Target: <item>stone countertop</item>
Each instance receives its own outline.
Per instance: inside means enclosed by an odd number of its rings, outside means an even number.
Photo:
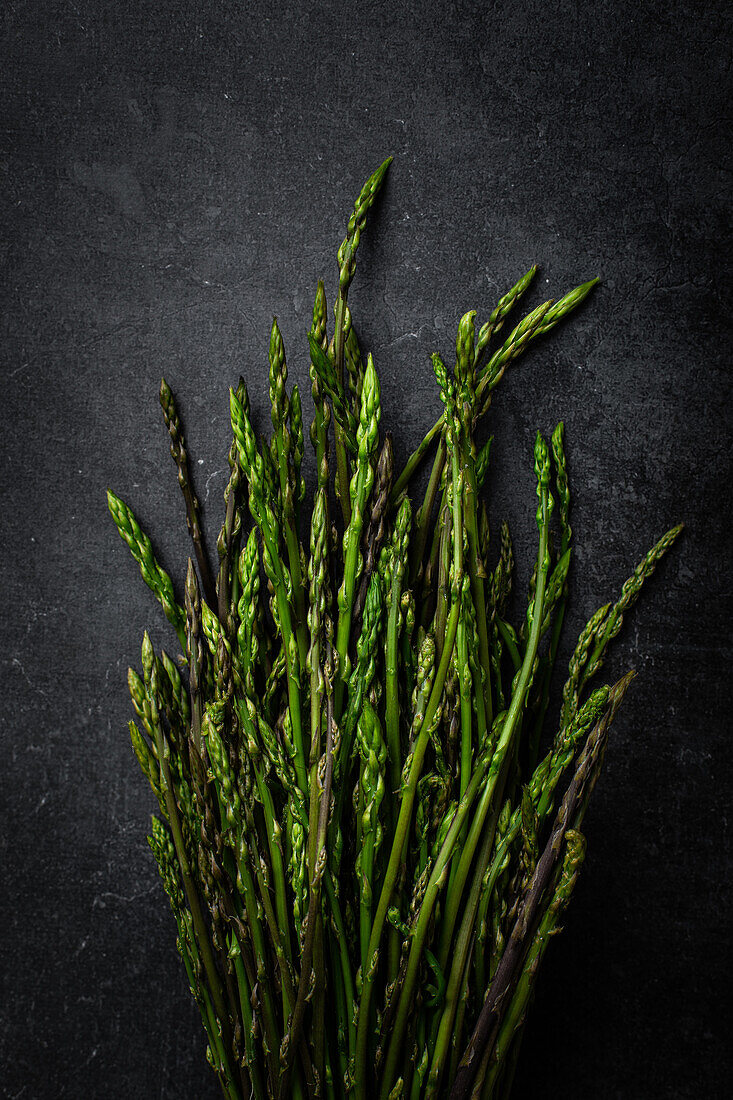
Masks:
[[[434,421],[439,405],[427,354],[451,352],[458,317],[472,307],[481,319],[533,261],[541,265],[530,305],[598,274],[603,283],[576,316],[506,374],[492,411],[492,524],[510,520],[524,586],[534,538],[533,437],[565,419],[577,543],[565,650],[592,609],[611,597],[650,544],[680,518],[688,529],[643,596],[617,646],[612,670],[640,672],[614,728],[605,770],[587,820],[589,856],[562,935],[549,952],[527,1036],[515,1097],[643,1100],[723,1095],[731,1070],[724,1006],[729,964],[730,603],[726,554],[730,542],[726,135],[722,120],[730,90],[729,27],[719,0],[699,11],[692,3],[456,3],[248,5],[171,0],[59,5],[43,0],[4,13],[2,244],[4,278],[2,543],[4,559],[2,858],[3,935],[0,1046],[5,1098],[214,1099],[218,1087],[203,1058],[203,1038],[175,951],[173,927],[144,837],[153,805],[128,746],[125,674],[150,623],[157,643],[173,638],[108,518],[104,489],[112,485],[134,508],[178,579],[190,549],[156,396],[163,373],[179,397],[210,538],[218,532],[228,444],[227,387],[245,374],[259,422],[266,424],[266,354],[271,317],[277,313],[289,354],[291,380],[306,382],[306,331],[318,277],[333,300],[336,250],[362,180],[390,152],[396,159],[362,244],[350,300],[363,345],[374,352],[399,462]]]

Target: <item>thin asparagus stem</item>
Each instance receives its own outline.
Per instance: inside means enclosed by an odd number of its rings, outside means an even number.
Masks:
[[[336,646],[339,663],[339,677],[336,683],[334,704],[336,719],[340,720],[345,685],[350,671],[350,665],[348,649],[354,605],[354,592],[363,568],[361,541],[365,508],[374,483],[374,472],[372,459],[378,442],[378,426],[381,413],[379,384],[371,355],[368,359],[363,385],[359,424],[357,431],[357,450],[356,467],[350,489],[350,521],[344,535],[343,552],[344,566],[343,581],[338,594],[339,613]]]
[[[216,595],[213,575],[202,533],[199,510],[200,506],[192,486],[188,456],[180,419],[173,394],[164,377],[161,381],[159,396],[166,426],[171,440],[170,451],[177,468],[179,484],[185,501],[187,525],[193,544],[206,600],[212,608],[216,608]]]
[[[361,234],[365,228],[367,216],[380,190],[387,170],[392,161],[392,157],[388,157],[365,183],[357,199],[348,224],[346,236],[338,252],[339,276],[339,289],[334,312],[334,338],[333,361],[337,381],[343,387],[344,350],[346,335],[346,316],[348,291],[355,274],[356,254]],[[351,516],[345,448],[341,430],[337,423],[336,432],[336,448],[338,493],[345,525],[350,522]]]
[[[478,375],[477,397],[490,396],[490,392],[499,382],[509,364],[521,355],[532,339],[546,334],[583,302],[599,280],[595,278],[565,294],[557,303],[546,302],[528,315],[515,329],[502,347],[498,350]],[[432,442],[443,429],[444,414],[432,427],[410,457],[395,483],[392,494],[393,503],[397,501],[406,488],[428,451]],[[480,415],[484,415],[488,408],[486,403],[481,407]]]
[[[154,556],[150,539],[141,529],[131,509],[109,489],[107,493],[108,507],[119,533],[127,544],[139,566],[142,577],[161,605],[167,618],[177,633],[181,646],[185,650],[185,614],[175,600],[172,582],[169,576],[158,563]]]
[[[295,476],[292,458],[292,441],[287,422],[291,407],[286,388],[288,374],[284,346],[276,318],[274,317],[271,330],[269,352],[270,374],[270,395],[274,433],[271,449],[271,455],[278,474],[282,514],[282,524],[287,553],[295,623],[295,629],[301,667],[305,664],[307,648],[306,631],[305,593],[301,572],[301,558],[295,518]]]

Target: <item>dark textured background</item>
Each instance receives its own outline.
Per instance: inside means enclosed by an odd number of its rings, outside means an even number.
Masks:
[[[277,12],[265,3],[36,1],[7,3],[3,20],[3,427],[2,539],[5,625],[2,658],[2,986],[0,1048],[5,1097],[213,1098],[218,1094],[173,944],[173,927],[144,837],[152,805],[128,745],[125,674],[151,621],[158,643],[172,637],[105,511],[108,483],[133,505],[170,569],[179,577],[189,548],[156,397],[162,372],[180,396],[210,531],[218,530],[227,443],[227,386],[244,372],[262,425],[266,423],[266,341],[273,311],[280,317],[295,380],[305,378],[304,340],[317,276],[333,295],[336,250],[357,188],[389,151],[397,158],[363,244],[351,298],[363,343],[374,352],[384,386],[384,414],[402,459],[437,415],[438,401],[426,354],[451,351],[457,317],[470,307],[484,320],[496,299],[536,259],[542,266],[532,305],[599,272],[604,283],[578,317],[539,346],[505,379],[494,407],[493,518],[510,520],[524,572],[534,550],[531,448],[535,429],[566,419],[577,540],[570,631],[616,590],[646,547],[681,517],[689,530],[648,589],[618,647],[613,672],[632,664],[640,673],[615,728],[604,776],[588,819],[589,858],[563,934],[550,952],[525,1047],[517,1097],[722,1097],[731,1070],[725,1000],[730,970],[729,708],[730,646],[727,546],[730,527],[726,273],[728,41],[723,3],[454,3],[293,5]]]

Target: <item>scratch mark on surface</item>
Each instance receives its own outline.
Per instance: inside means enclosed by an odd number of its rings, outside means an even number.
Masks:
[[[204,502],[208,501],[209,497],[210,489],[210,484],[212,480],[220,475],[223,471],[223,469],[219,469],[212,472],[207,478],[205,484],[205,493]]]
[[[22,662],[18,657],[14,657],[11,662],[20,669],[21,673],[32,690],[38,693],[45,698],[48,698],[47,693],[42,689],[33,683],[27,673]]]

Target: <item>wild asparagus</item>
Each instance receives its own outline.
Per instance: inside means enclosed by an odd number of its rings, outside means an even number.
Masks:
[[[338,284],[330,334],[323,283],[318,283],[307,350],[315,413],[311,429],[316,483],[306,544],[303,411],[297,386],[290,390],[282,333],[274,320],[269,345],[272,437],[257,438],[244,382],[229,393],[233,438],[216,584],[210,569],[175,398],[165,382],[160,395],[195,549],[185,580],[185,609],[131,509],[110,491],[107,498],[114,521],[181,642],[180,663],[143,640],[142,675],[131,669],[128,682],[136,718],[129,726],[132,748],[160,809],[149,839],[176,922],[178,947],[207,1037],[209,1058],[227,1100],[323,1097],[385,1100],[507,1095],[538,968],[572,892],[585,847],[579,829],[603,760],[609,727],[630,679],[591,689],[626,615],[681,528],[673,527],[644,557],[615,600],[591,616],[571,657],[557,730],[545,743],[553,673],[561,642],[574,548],[563,427],[535,439],[538,545],[526,615],[512,623],[513,546],[505,524],[493,548],[487,500],[492,442],[476,439],[497,385],[512,362],[586,300],[596,280],[534,307],[497,342],[511,311],[531,287],[536,267],[522,276],[477,329],[474,309],[458,320],[452,371],[437,353],[431,358],[444,411],[395,481],[392,437],[380,441],[380,387],[374,358],[360,349],[348,300],[361,235],[390,160],[368,179],[355,205],[338,257]],[[411,477],[434,440],[438,445],[422,502],[409,501]],[[556,813],[555,795],[568,785]]]

